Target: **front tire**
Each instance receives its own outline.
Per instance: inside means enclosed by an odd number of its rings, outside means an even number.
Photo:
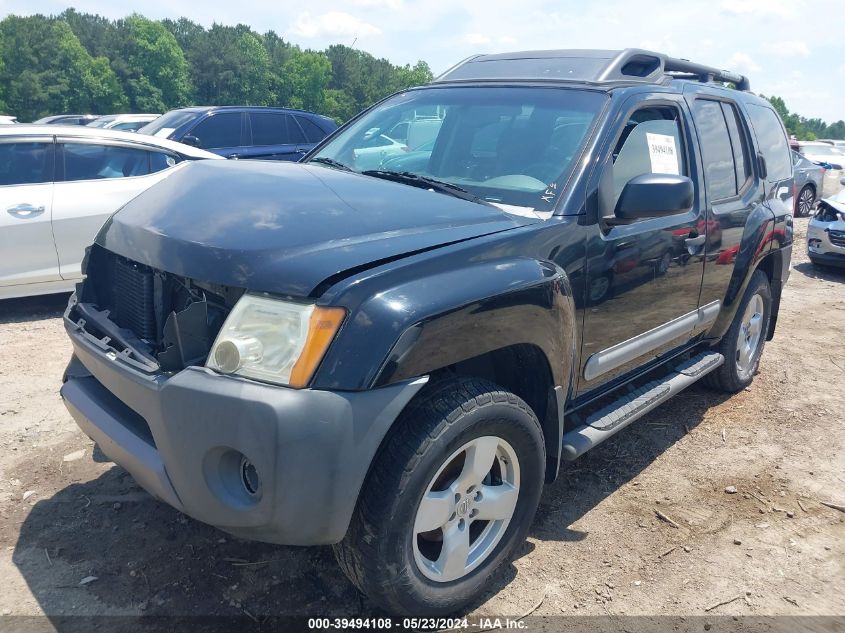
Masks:
[[[387,611],[399,615],[432,616],[451,614],[479,598],[493,572],[508,561],[525,538],[540,499],[544,475],[545,451],[541,427],[533,411],[521,399],[485,380],[463,377],[439,381],[423,390],[400,417],[373,464],[345,539],[333,548],[342,570],[359,590]]]
[[[767,276],[760,270],[754,272],[730,328],[721,341],[717,349],[725,358],[724,364],[704,378],[707,385],[717,390],[732,393],[738,392],[750,385],[758,369],[771,317],[772,301],[771,289]]]
[[[815,204],[816,194],[814,189],[809,185],[805,185],[798,194],[796,208],[796,214],[800,217],[807,217],[811,215],[813,206]]]

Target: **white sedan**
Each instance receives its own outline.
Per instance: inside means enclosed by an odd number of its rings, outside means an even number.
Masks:
[[[75,126],[18,125],[0,127],[0,299],[70,291],[81,278],[81,264],[85,250],[108,217],[138,194],[180,168],[185,161],[200,159],[221,159],[217,155],[172,141],[132,133]]]

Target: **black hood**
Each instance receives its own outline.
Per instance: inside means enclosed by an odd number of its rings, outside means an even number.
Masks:
[[[132,200],[109,220],[98,235],[97,243],[109,250],[152,267],[194,279],[250,289],[297,296],[309,295],[325,279],[354,268],[368,267],[379,261],[516,227],[532,220],[510,216],[499,209],[422,189],[316,165],[253,161],[207,161],[199,161],[177,168],[172,175]]]

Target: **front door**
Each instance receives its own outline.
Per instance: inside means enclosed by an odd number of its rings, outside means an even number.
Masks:
[[[0,144],[0,255],[0,287],[56,281],[60,279],[58,261],[51,228],[51,218],[53,195],[54,142],[51,136],[40,138],[5,138]]]
[[[703,315],[698,311],[706,227],[699,199],[700,184],[695,161],[690,160],[694,146],[686,109],[679,95],[644,96],[631,98],[621,117],[622,124],[606,145],[610,152],[599,175],[600,209],[594,232],[587,248],[584,321],[579,394],[598,387],[688,341],[710,315]],[[665,173],[688,176],[693,180],[696,192],[692,209],[688,212],[666,217],[624,221],[617,220],[613,212],[623,188],[634,177],[646,173]]]

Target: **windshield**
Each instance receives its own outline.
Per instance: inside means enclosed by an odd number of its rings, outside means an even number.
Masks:
[[[89,127],[93,127],[102,128],[106,126],[117,118],[116,116],[104,116],[98,118],[91,122],[87,124]]]
[[[197,117],[199,113],[193,111],[175,110],[166,113],[139,129],[139,133],[163,137],[166,137],[176,129]]]
[[[506,87],[458,87],[417,89],[394,96],[364,115],[342,132],[312,157],[333,159],[356,171],[379,170],[405,172],[454,184],[483,200],[494,203],[511,212],[550,212],[555,205],[561,184],[579,153],[589,130],[606,97],[598,92],[557,88]]]
[[[843,152],[833,146],[825,145],[815,145],[811,146],[804,146],[802,149],[803,153],[811,155],[834,156],[843,156]]]

